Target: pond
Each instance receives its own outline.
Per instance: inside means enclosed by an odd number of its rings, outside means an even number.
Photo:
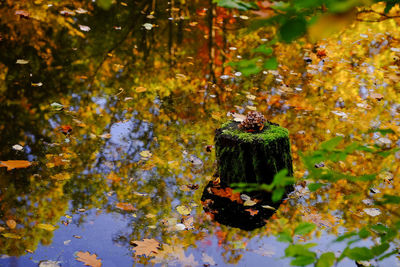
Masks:
[[[274,51],[279,63],[279,68],[248,75],[233,68],[228,62],[251,56],[249,50],[268,42],[270,29],[247,30],[251,14],[218,7],[210,1],[116,1],[108,7],[108,1],[23,1],[3,1],[0,5],[1,26],[0,35],[0,174],[0,266],[141,266],[146,265],[167,266],[289,266],[297,253],[290,255],[287,249],[290,244],[312,244],[313,258],[331,250],[337,258],[349,245],[346,238],[361,237],[353,240],[357,247],[375,247],[384,243],[388,247],[372,259],[372,265],[384,253],[394,252],[378,262],[381,266],[398,266],[399,262],[397,233],[388,232],[399,221],[397,207],[399,143],[398,137],[400,121],[399,80],[400,32],[395,21],[388,20],[377,23],[355,22],[339,36],[333,36],[313,44],[303,41],[274,44]],[[216,161],[214,142],[215,131],[225,122],[253,110],[261,112],[269,120],[289,129],[296,187],[274,214],[263,222],[264,226],[251,230],[245,225],[241,229],[215,220],[216,211],[209,210],[202,196],[206,185],[215,179]],[[347,254],[336,266],[356,266],[355,259]],[[249,204],[249,217],[257,216],[258,211]],[[224,190],[223,197],[233,199],[234,192]],[[309,232],[298,226],[310,226]],[[344,233],[356,233],[344,238]]]

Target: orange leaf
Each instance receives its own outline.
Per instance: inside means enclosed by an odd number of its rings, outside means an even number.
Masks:
[[[211,188],[212,191],[214,195],[218,195],[217,196],[229,198],[230,200],[235,201],[241,204],[243,201],[240,196],[240,193],[233,193],[233,191],[231,188],[227,187],[228,188]]]
[[[129,203],[125,203],[119,202],[121,203],[117,203],[116,206],[117,208],[127,211],[133,211],[138,210],[134,207],[133,206],[133,205]]]
[[[249,212],[251,216],[253,216],[257,214],[258,214],[259,210],[249,209],[244,210]]]
[[[154,239],[143,239],[143,241],[132,241],[131,243],[137,246],[135,247],[134,248],[136,257],[137,256],[143,255],[147,256],[150,256],[151,253],[158,253],[160,243]]]
[[[82,252],[80,251],[76,253],[77,258],[75,259],[78,261],[80,261],[84,263],[84,265],[89,266],[95,267],[99,267],[102,265],[101,260],[102,259],[97,259],[97,255],[95,254],[91,254],[88,252]]]
[[[27,168],[27,167],[31,166],[32,163],[28,161],[24,160],[10,160],[6,161],[0,161],[0,167],[7,167],[7,171],[9,171],[13,169],[23,168]]]
[[[59,128],[62,133],[66,135],[70,134],[72,131],[72,127],[69,125],[61,125]]]

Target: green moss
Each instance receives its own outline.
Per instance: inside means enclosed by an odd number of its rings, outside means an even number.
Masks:
[[[282,138],[286,138],[290,135],[287,129],[279,126],[267,123],[265,125],[264,131],[257,133],[246,132],[238,128],[236,124],[232,123],[232,121],[228,121],[222,125],[223,133],[237,138],[241,141],[248,142],[259,141],[263,140],[265,145],[266,144]]]

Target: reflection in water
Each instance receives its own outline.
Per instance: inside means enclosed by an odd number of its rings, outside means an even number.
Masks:
[[[352,50],[344,53],[336,41],[323,41],[329,56],[323,65],[306,65],[302,59],[304,53],[312,54],[314,62],[318,60],[309,46],[275,44],[276,54],[282,56],[279,70],[258,75],[251,79],[231,75],[232,71],[225,63],[246,53],[243,47],[262,43],[268,32],[250,35],[240,41],[235,39],[245,21],[234,11],[217,8],[208,1],[162,1],[153,6],[147,1],[118,1],[108,10],[101,9],[95,3],[80,1],[52,1],[51,5],[42,1],[8,1],[0,7],[1,24],[0,49],[8,52],[0,54],[0,160],[27,160],[35,162],[27,169],[0,170],[0,255],[20,257],[0,260],[0,265],[19,262],[25,266],[34,266],[41,260],[59,260],[71,266],[76,264],[74,251],[90,251],[102,259],[104,266],[126,266],[133,262],[158,263],[166,262],[208,264],[247,263],[290,264],[286,259],[257,256],[246,250],[248,245],[258,252],[263,243],[276,242],[269,235],[287,230],[292,232],[300,221],[314,222],[318,227],[318,233],[325,231],[336,235],[339,229],[358,229],[364,225],[376,223],[389,224],[395,220],[395,208],[390,206],[378,216],[370,216],[363,211],[370,206],[362,200],[370,199],[369,190],[372,185],[384,193],[399,186],[384,177],[379,184],[356,183],[343,181],[325,186],[316,195],[304,188],[266,222],[272,211],[263,202],[246,208],[225,197],[227,187],[214,188],[206,185],[215,170],[213,132],[226,120],[228,111],[244,112],[255,108],[290,131],[296,178],[301,179],[308,175],[299,158],[299,151],[314,150],[320,142],[337,135],[347,136],[346,143],[356,140],[371,144],[375,143],[366,132],[377,119],[387,128],[398,121],[397,91],[393,90],[397,75],[391,67],[383,71],[376,67],[371,77],[366,72],[368,64],[392,65],[386,50],[371,57],[367,51],[372,44],[368,41],[358,45],[359,33],[366,33],[366,25],[361,23],[345,35],[343,46]],[[340,162],[339,166],[326,164],[326,168],[337,168],[341,171],[358,175],[384,169],[395,177],[394,156],[383,159],[374,155],[356,154]],[[131,241],[154,239],[161,243],[158,253],[149,258],[136,256]],[[360,80],[369,91],[387,89],[384,101],[359,98]],[[386,32],[398,33],[392,22],[385,22],[380,26],[368,25],[383,38],[390,39]],[[220,223],[250,230],[268,223],[263,227],[248,231],[217,224],[204,213],[201,200]],[[389,133],[383,140],[386,145],[395,146],[396,136]],[[349,68],[347,60],[367,61],[358,68]],[[184,205],[190,211],[181,215],[177,208]],[[222,216],[227,209],[237,212],[226,217]],[[51,103],[59,103],[63,108],[52,108]],[[22,150],[12,149],[15,144],[22,146]],[[247,220],[229,220],[234,216]],[[230,79],[219,79],[224,75],[229,75]],[[149,31],[145,23],[153,25]]]

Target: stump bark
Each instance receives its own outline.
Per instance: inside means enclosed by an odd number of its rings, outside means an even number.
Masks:
[[[274,175],[283,169],[287,169],[289,177],[293,175],[293,170],[289,134],[288,130],[274,123],[267,121],[262,131],[258,133],[247,132],[237,127],[239,123],[232,121],[222,124],[222,128],[216,130],[215,138],[215,142],[217,162],[217,173],[222,181],[229,185],[232,183],[245,183],[270,184],[273,180]]]

